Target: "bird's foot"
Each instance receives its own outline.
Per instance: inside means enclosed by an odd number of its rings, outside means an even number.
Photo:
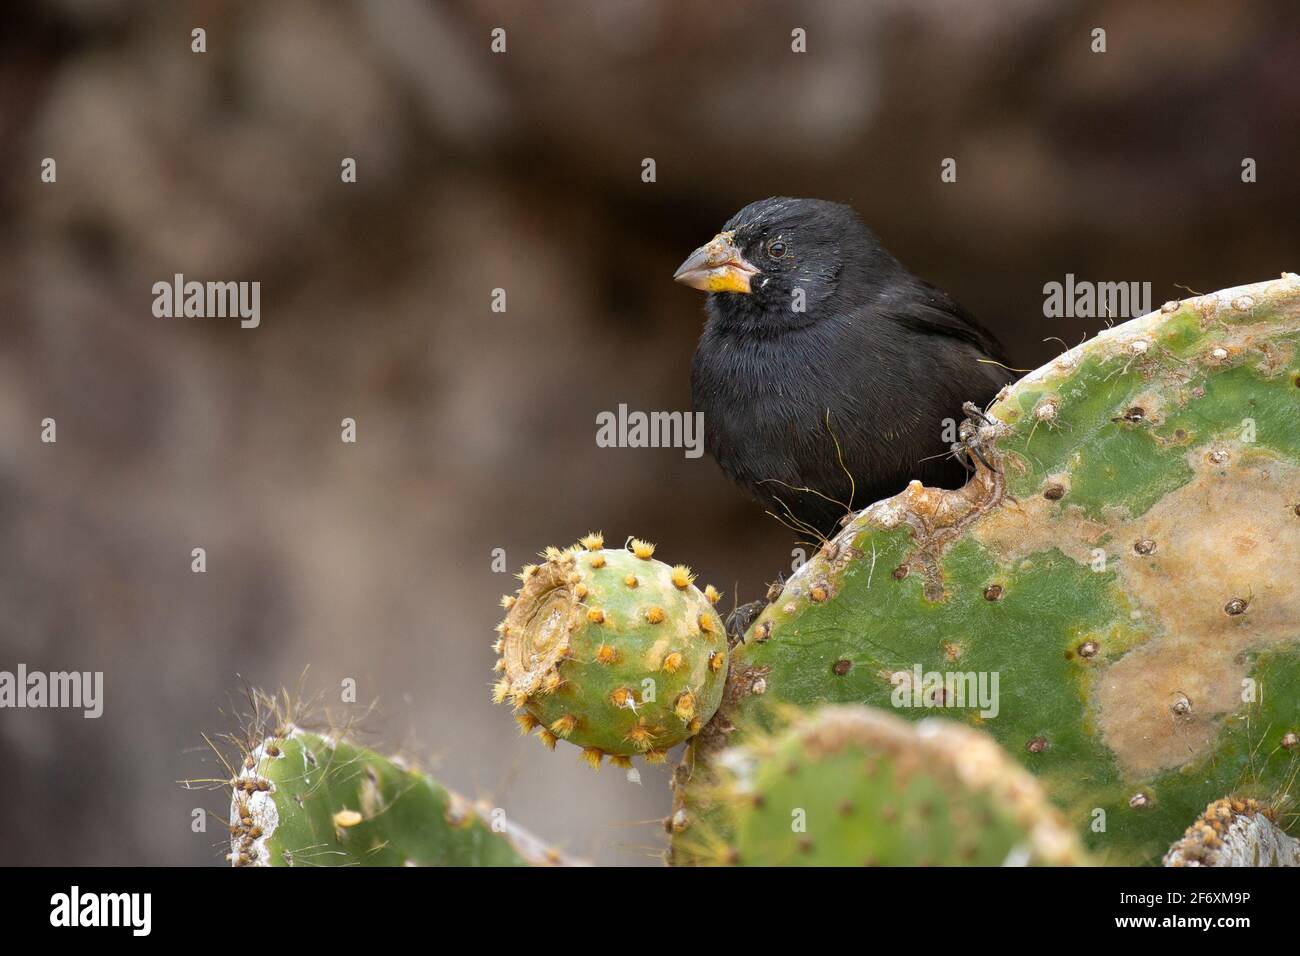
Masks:
[[[973,402],[967,401],[962,404],[963,412],[967,415],[967,420],[990,425],[994,424],[995,420],[991,418]]]
[[[739,643],[743,643],[745,634],[754,621],[769,604],[764,600],[756,600],[737,607],[728,616],[725,627],[729,643],[733,646]]]
[[[998,459],[992,450],[993,442],[1007,431],[1007,426],[988,415],[974,403],[967,401],[962,406],[966,417],[958,428],[958,441],[949,446],[953,456],[971,471],[977,470],[970,461],[975,460],[989,471],[996,473],[1000,471],[1000,464],[994,464]]]

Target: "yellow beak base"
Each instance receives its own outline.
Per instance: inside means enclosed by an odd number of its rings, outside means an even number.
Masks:
[[[751,292],[750,280],[759,270],[744,258],[734,243],[734,233],[724,231],[692,253],[673,275],[675,281],[706,292],[725,292],[747,294]]]

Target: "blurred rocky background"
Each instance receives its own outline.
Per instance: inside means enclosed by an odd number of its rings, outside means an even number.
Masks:
[[[191,809],[226,810],[218,794],[186,791],[176,781],[222,773],[200,736],[233,728],[227,705],[249,683],[323,691],[336,713],[357,715],[373,741],[420,757],[453,786],[505,808],[515,820],[605,864],[646,864],[661,848],[667,772],[590,774],[570,747],[548,755],[487,700],[497,598],[513,581],[491,570],[492,548],[504,548],[511,568],[590,529],[645,536],[741,601],[790,566],[793,535],[739,496],[708,459],[687,460],[680,450],[601,450],[593,439],[599,410],[684,408],[702,300],[669,280],[675,265],[744,202],[776,193],[850,200],[899,257],[971,308],[1004,338],[1016,363],[1031,368],[1104,323],[1043,318],[1045,281],[1151,281],[1154,302],[1266,278],[1300,265],[1295,143],[1300,142],[1300,38],[1291,4],[902,0],[789,4],[638,0],[427,2],[10,0],[0,16],[0,668],[104,670],[106,709],[99,721],[64,712],[0,711],[0,755],[9,794],[0,821],[0,864],[218,864],[221,825],[192,833]],[[154,318],[151,285],[173,276],[262,282],[262,326],[242,331],[235,320]],[[359,704],[338,702],[340,681],[357,680]],[[57,420],[57,444],[40,443],[40,420]],[[957,158],[958,182],[940,182],[942,158]],[[358,421],[356,445],[339,441],[344,416]],[[42,158],[57,159],[57,184],[40,182]],[[357,159],[358,182],[340,182],[342,158]],[[208,572],[191,573],[192,548],[207,549]],[[1258,161],[1258,183],[1241,182],[1242,158]],[[207,30],[207,53],[190,52],[193,28]],[[507,53],[489,51],[493,28],[506,29]],[[791,52],[792,29],[807,30],[807,53]],[[507,289],[507,313],[489,310],[496,287]],[[1090,52],[1096,27],[1106,29],[1107,53]],[[641,181],[644,157],[656,159],[657,182]]]

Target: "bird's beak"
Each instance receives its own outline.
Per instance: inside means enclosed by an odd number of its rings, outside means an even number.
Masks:
[[[758,268],[746,260],[734,243],[734,232],[723,232],[693,252],[673,275],[674,280],[697,289],[709,292],[751,293],[750,277],[758,272]]]

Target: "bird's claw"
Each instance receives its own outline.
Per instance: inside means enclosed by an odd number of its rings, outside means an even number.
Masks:
[[[987,441],[995,436],[1006,427],[989,416],[975,404],[969,401],[964,403],[962,408],[967,417],[963,420],[958,430],[959,441],[950,445],[950,452],[970,471],[974,470],[970,463],[970,457],[977,459],[987,470],[997,472],[997,468],[984,453]]]
[[[732,646],[739,643],[744,643],[744,636],[752,623],[758,617],[769,603],[765,601],[760,600],[747,603],[736,608],[729,614],[726,621],[725,628],[729,641]]]
[[[956,460],[970,473],[973,469],[968,460],[967,452],[967,445],[963,442],[959,442],[950,444],[950,455]]]

